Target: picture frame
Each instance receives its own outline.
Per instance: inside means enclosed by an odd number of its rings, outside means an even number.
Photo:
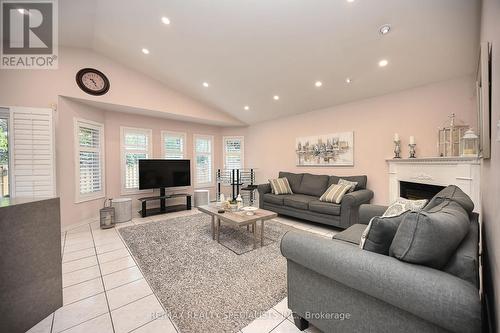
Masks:
[[[327,166],[331,167],[340,166],[354,166],[354,132],[344,132],[296,138],[296,144],[295,149],[297,166],[307,166],[311,167],[322,166]]]
[[[491,143],[491,43],[485,42],[480,44],[480,52],[479,61],[476,79],[476,90],[478,114],[478,125],[479,147],[479,154],[482,159],[490,159]]]

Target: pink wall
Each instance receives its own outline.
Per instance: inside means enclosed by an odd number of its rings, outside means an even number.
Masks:
[[[464,77],[455,80],[439,83],[378,97],[271,121],[257,124],[244,129],[225,129],[224,134],[234,134],[241,133],[246,135],[246,166],[258,168],[258,182],[266,182],[268,178],[276,177],[280,170],[321,174],[351,175],[360,174],[368,174],[368,187],[375,192],[374,203],[388,203],[388,171],[385,159],[393,157],[393,134],[398,131],[402,139],[403,157],[408,156],[408,141],[410,135],[414,135],[417,142],[417,157],[437,156],[437,128],[447,120],[448,115],[454,112],[460,119],[476,127],[475,110],[474,85],[471,77]],[[296,167],[295,162],[295,137],[333,133],[354,130],[354,143],[355,167]]]
[[[495,285],[496,307],[496,321],[497,329],[500,329],[500,316],[497,314],[500,309],[500,215],[499,207],[500,189],[500,143],[496,140],[498,133],[497,123],[500,119],[500,6],[499,0],[483,0],[481,41],[488,41],[492,43],[492,102],[492,128],[491,159],[483,161],[482,174],[482,202],[483,222],[485,226],[485,238],[490,259],[489,263],[493,274],[493,281]]]
[[[211,108],[175,91],[158,81],[121,65],[115,61],[88,50],[75,48],[65,48],[61,47],[59,55],[59,70],[0,70],[0,106],[50,107],[58,102],[58,96],[67,96],[156,111],[177,117],[187,117],[199,120],[229,126],[238,125],[242,123],[226,113]],[[80,68],[92,67],[100,70],[107,75],[111,83],[111,88],[106,95],[97,97],[89,95],[81,91],[75,81],[75,76]]]
[[[61,203],[61,222],[63,227],[73,224],[77,224],[84,221],[98,217],[98,211],[102,206],[103,200],[94,200],[75,204],[75,194],[76,190],[75,173],[75,152],[74,129],[74,118],[80,118],[97,122],[104,123],[105,116],[104,112],[93,108],[70,101],[64,98],[60,98],[58,110],[56,114],[56,168],[58,191]]]
[[[75,204],[75,192],[77,188],[75,170],[73,118],[81,118],[104,124],[105,140],[105,175],[106,197],[114,198],[123,197],[129,197],[133,199],[134,211],[139,209],[139,203],[136,199],[140,197],[151,195],[150,193],[122,194],[121,189],[121,162],[120,139],[120,126],[151,129],[153,138],[152,144],[153,152],[153,158],[162,158],[161,151],[161,130],[167,130],[186,133],[186,159],[193,159],[193,134],[214,135],[214,169],[219,168],[222,160],[222,141],[219,127],[144,116],[99,110],[81,103],[64,98],[60,98],[58,116],[58,126],[56,142],[57,148],[57,163],[59,191],[61,198],[61,211],[63,227],[97,218],[99,209],[103,206],[103,199],[96,199]],[[190,187],[176,190],[175,192],[192,192],[194,188]],[[211,196],[215,196],[215,187],[209,187]]]
[[[153,144],[155,156],[160,156],[160,129],[184,131],[188,133],[188,153],[192,155],[192,133],[207,134],[217,134],[218,127],[194,123],[108,112],[75,102],[62,96],[72,97],[161,112],[170,117],[187,117],[203,123],[207,122],[228,125],[241,124],[236,119],[224,113],[206,106],[188,97],[178,93],[159,82],[88,50],[71,48],[61,48],[59,70],[0,70],[0,106],[19,106],[44,108],[57,106],[56,119],[56,140],[58,193],[61,198],[61,210],[63,226],[79,223],[98,216],[98,210],[102,205],[102,199],[75,204],[75,168],[73,122],[74,117],[105,123],[106,155],[107,195],[117,197],[120,191],[119,128],[122,124],[126,126],[152,128],[154,137]],[[106,96],[96,97],[85,94],[76,86],[75,77],[78,70],[85,67],[94,67],[104,72],[111,80],[111,89]],[[216,135],[214,144],[215,152],[215,164],[221,159],[221,137]]]

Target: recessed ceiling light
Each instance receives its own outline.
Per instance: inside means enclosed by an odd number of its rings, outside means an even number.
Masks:
[[[316,87],[321,87],[322,86],[322,82],[320,81],[316,81],[315,84]]]
[[[244,110],[248,110],[251,108],[248,106],[244,106]]]
[[[347,2],[351,3],[355,1],[353,0],[347,0]]]
[[[170,20],[169,18],[164,16],[164,17],[161,18],[162,23],[166,24],[164,25],[168,25],[170,24]]]
[[[277,95],[274,95],[273,98],[274,100],[278,100],[281,98]]]
[[[142,48],[142,52],[145,54],[149,54],[150,52],[148,49],[144,48]]]
[[[209,83],[207,82],[203,82],[202,85],[207,88],[209,87]]]
[[[380,60],[378,64],[380,67],[384,67],[388,65],[388,61],[384,59],[382,60]]]
[[[385,35],[389,33],[391,29],[391,26],[389,24],[385,24],[383,25],[379,28],[379,32],[381,35]]]
[[[348,76],[345,80],[346,83],[350,84],[352,81],[353,80],[349,77]]]

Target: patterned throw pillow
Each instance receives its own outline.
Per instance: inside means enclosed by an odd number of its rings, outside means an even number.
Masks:
[[[348,192],[349,193],[354,191],[358,183],[359,182],[354,182],[343,179],[340,179],[338,183],[338,184],[342,184],[351,185],[351,187]]]
[[[332,184],[319,199],[321,201],[334,203],[339,204],[342,200],[344,196],[349,190],[351,187],[351,185],[345,184]]]
[[[427,199],[417,200],[411,200],[402,198],[398,198],[396,201],[389,206],[382,216],[383,217],[387,217],[398,216],[402,214],[407,211],[419,211],[424,208],[428,201]]]
[[[279,178],[275,179],[269,179],[269,182],[271,186],[272,192],[274,194],[278,195],[289,194],[293,194],[287,178]]]

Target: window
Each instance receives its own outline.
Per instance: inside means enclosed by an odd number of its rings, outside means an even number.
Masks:
[[[0,199],[4,197],[9,197],[9,133],[9,109],[0,108]]]
[[[122,192],[128,193],[139,191],[139,160],[151,158],[152,154],[152,131],[147,129],[121,127],[121,144],[122,166]]]
[[[212,165],[213,161],[213,136],[195,135],[194,138],[195,172],[195,183],[197,187],[209,186],[213,185]]]
[[[240,136],[235,137],[223,137],[223,147],[224,169],[242,169],[244,166],[244,138]]]
[[[185,159],[185,150],[186,134],[184,133],[162,131],[162,154],[165,159]]]
[[[80,119],[75,119],[76,166],[77,180],[79,183],[76,187],[78,190],[76,196],[76,202],[80,202],[100,198],[104,196],[104,163],[103,163],[104,149],[103,145],[104,139],[104,128],[102,124]]]

